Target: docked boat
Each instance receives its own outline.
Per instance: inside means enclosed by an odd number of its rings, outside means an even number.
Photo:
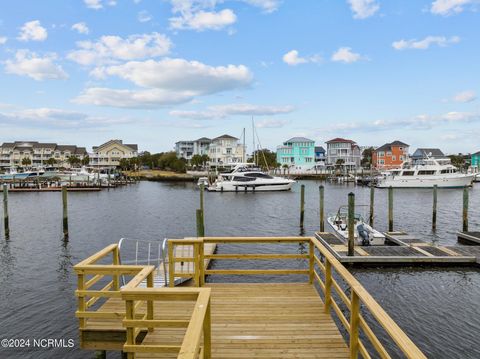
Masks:
[[[209,182],[208,177],[199,177],[198,181],[197,182],[197,186],[200,187],[203,185],[204,188],[208,188],[209,184]]]
[[[390,187],[397,188],[431,188],[436,185],[439,188],[454,188],[470,186],[475,178],[475,174],[469,173],[461,173],[456,167],[452,165],[450,159],[446,158],[439,159],[427,158],[412,164],[405,161],[401,169],[397,169],[386,171],[381,179],[379,179],[376,186],[380,188],[386,188]]]
[[[363,246],[378,245],[385,245],[385,235],[371,227],[370,225],[366,223],[360,214],[354,213],[354,232],[355,244]],[[348,234],[349,230],[348,225],[348,209],[345,205],[339,208],[336,214],[332,215],[327,218],[327,221],[333,230],[336,236],[341,240],[346,243],[348,242]]]
[[[7,174],[0,175],[0,179],[3,180],[23,180],[29,178],[33,178],[41,176],[46,172],[42,169],[34,170],[30,170],[22,172],[18,172],[14,169],[11,169],[10,172],[6,173]]]
[[[209,191],[224,192],[237,192],[242,191],[246,192],[267,191],[285,191],[290,190],[293,185],[296,181],[285,178],[272,176],[254,167],[254,164],[247,163],[237,164],[231,172],[219,174],[215,182],[207,188]]]

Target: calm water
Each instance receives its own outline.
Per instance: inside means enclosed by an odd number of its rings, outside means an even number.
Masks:
[[[78,350],[77,321],[74,316],[76,279],[71,266],[121,237],[144,239],[182,238],[195,235],[194,211],[198,206],[198,193],[192,184],[162,183],[145,182],[138,185],[94,193],[69,193],[70,241],[65,245],[62,240],[61,227],[61,197],[59,193],[11,193],[9,200],[11,237],[9,242],[5,242],[2,228],[0,243],[0,338],[36,338],[75,339],[75,347],[68,349],[0,349],[0,358],[78,358],[91,357],[92,353]],[[480,270],[473,268],[404,268],[386,269],[375,268],[371,269],[354,269],[353,273],[428,356],[436,358],[480,358],[477,335],[480,331]],[[290,193],[205,193],[206,235],[238,236],[243,235],[298,235],[299,185]],[[437,233],[431,233],[431,211],[432,195],[430,190],[397,190],[395,194],[395,229],[422,235],[423,239],[452,245],[456,243],[455,231],[461,227],[462,190],[439,190]],[[354,191],[358,204],[369,204],[369,188],[326,185],[325,195],[327,213],[334,212],[346,202],[348,192]],[[306,181],[306,234],[311,235],[318,227],[318,182]],[[470,228],[480,228],[480,185],[470,191]],[[376,228],[386,230],[386,191],[376,190]]]

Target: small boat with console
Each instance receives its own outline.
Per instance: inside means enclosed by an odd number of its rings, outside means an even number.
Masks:
[[[242,191],[246,192],[269,191],[285,191],[290,190],[293,185],[296,181],[285,178],[272,176],[259,170],[253,163],[242,163],[235,166],[231,172],[219,174],[215,182],[207,188],[209,191],[224,192],[237,192]]]
[[[428,157],[422,160],[418,160],[413,164],[409,162],[404,162],[402,168],[385,171],[382,178],[379,179],[376,186],[380,188],[386,188],[390,187],[397,188],[432,188],[436,185],[439,188],[454,188],[470,186],[475,178],[475,174],[471,173],[461,173],[456,167],[452,165],[449,158],[445,158],[437,159]]]
[[[366,223],[360,214],[354,213],[354,236],[356,244],[361,246],[380,245],[385,245],[385,235],[371,227],[370,225]],[[348,234],[349,230],[348,225],[348,206],[341,206],[338,210],[336,214],[330,215],[327,219],[328,224],[329,224],[338,238],[343,242],[348,243]]]

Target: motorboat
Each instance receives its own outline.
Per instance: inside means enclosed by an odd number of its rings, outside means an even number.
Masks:
[[[380,188],[386,188],[390,187],[397,188],[431,188],[436,185],[439,188],[454,188],[470,186],[475,178],[475,174],[471,173],[461,173],[456,167],[452,165],[449,158],[445,158],[437,159],[428,157],[417,161],[413,164],[409,162],[405,162],[400,169],[396,169],[385,171],[383,177],[378,180],[376,186]]]
[[[209,180],[208,177],[199,177],[198,181],[197,182],[197,186],[200,187],[201,187],[203,184],[204,188],[208,188],[209,184]]]
[[[289,179],[280,177],[272,176],[255,167],[254,163],[242,163],[235,166],[231,172],[219,174],[214,183],[208,187],[208,191],[225,192],[237,192],[242,191],[246,192],[269,191],[286,191],[290,190],[296,181]]]
[[[374,245],[385,245],[385,235],[371,227],[370,225],[366,223],[360,214],[354,213],[354,237],[356,245],[367,246]],[[348,206],[341,206],[335,214],[328,216],[327,221],[333,230],[336,236],[343,242],[348,243],[348,234],[349,230],[348,225]]]
[[[29,170],[22,172],[17,172],[15,168],[14,170],[13,167],[8,173],[1,175],[0,174],[0,179],[5,180],[23,180],[29,178],[33,178],[38,177],[43,175],[45,171],[42,169],[35,169]]]

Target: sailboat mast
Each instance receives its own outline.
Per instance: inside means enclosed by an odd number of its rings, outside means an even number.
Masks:
[[[256,152],[255,135],[255,129],[253,115],[252,117],[252,128],[253,146],[253,161],[255,164],[256,165],[257,163],[256,156]]]
[[[242,155],[243,159],[243,163],[246,163],[246,148],[245,141],[246,143],[245,132],[245,127],[243,130],[243,157]]]

